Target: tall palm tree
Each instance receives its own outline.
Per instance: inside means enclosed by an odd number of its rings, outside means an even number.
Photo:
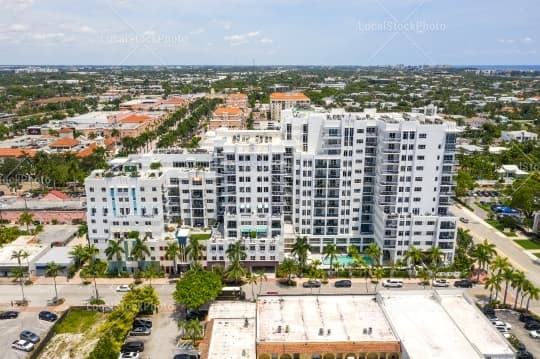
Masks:
[[[173,261],[173,270],[174,274],[177,274],[177,259],[181,259],[181,248],[178,242],[179,241],[174,240],[170,242],[169,242],[167,247],[166,254],[166,258]]]
[[[526,296],[529,289],[530,288],[534,286],[532,283],[529,279],[528,280],[526,277],[521,286],[521,294],[520,309],[523,308],[523,302]]]
[[[509,261],[507,257],[502,257],[497,255],[492,261],[490,266],[490,270],[494,272],[498,275],[502,273],[504,269],[509,267],[510,265]]]
[[[517,307],[517,304],[520,293],[523,289],[523,285],[526,279],[524,271],[516,270],[511,281],[511,287],[516,290],[516,293],[514,305],[514,311]]]
[[[380,247],[375,243],[370,243],[369,246],[364,249],[364,254],[370,258],[371,262],[372,269],[375,265],[379,265],[382,254],[382,251]]]
[[[19,218],[19,222],[21,225],[25,225],[26,227],[27,233],[29,230],[29,225],[33,223],[33,217],[31,213],[26,210],[22,212]]]
[[[120,264],[122,260],[122,256],[125,252],[124,248],[122,244],[123,240],[121,239],[117,239],[119,240],[109,240],[109,244],[107,248],[105,250],[105,254],[107,258],[110,262],[114,257],[115,261],[115,266],[117,275],[121,274],[120,273]]]
[[[300,264],[300,272],[303,274],[305,267],[307,259],[308,253],[309,252],[311,248],[308,242],[308,241],[307,237],[297,237],[295,242],[293,245],[291,253],[292,255],[296,256]]]
[[[233,279],[237,284],[243,275],[245,275],[245,271],[241,263],[247,256],[242,241],[237,241],[228,245],[226,252],[226,254],[230,264],[226,272],[226,277]]]
[[[287,258],[279,265],[279,270],[286,274],[288,276],[287,283],[291,285],[291,277],[294,272],[298,269],[297,263],[291,258]]]
[[[404,255],[404,258],[407,262],[409,267],[415,267],[423,262],[423,256],[424,258],[422,251],[418,248],[414,246],[410,246]]]
[[[384,270],[382,267],[378,267],[374,269],[373,274],[376,280],[375,289],[375,293],[377,290],[377,288],[384,275]]]
[[[477,282],[479,280],[481,271],[487,267],[496,253],[495,246],[486,240],[483,241],[483,242],[476,245],[473,249],[471,255],[475,260],[478,264]]]
[[[526,310],[529,311],[529,307],[530,301],[531,299],[535,300],[539,300],[540,298],[540,288],[537,287],[533,285],[532,285],[527,288],[527,297]]]
[[[69,253],[70,257],[74,259],[77,267],[81,267],[88,258],[88,253],[86,247],[79,244],[74,247],[73,248]]]
[[[198,239],[195,237],[190,237],[187,245],[185,249],[186,255],[189,259],[191,264],[197,263],[202,256],[202,254],[204,250],[204,246],[200,244]]]
[[[247,274],[246,280],[248,285],[249,284],[251,286],[252,300],[255,300],[255,295],[254,286],[258,284],[259,280],[259,278],[255,273],[251,272]]]
[[[265,282],[269,279],[264,271],[258,271],[254,274],[258,277],[259,281],[259,295],[261,294],[263,281]]]
[[[153,265],[150,265],[144,270],[143,275],[144,278],[149,281],[149,284],[151,288],[152,286],[152,279],[158,278],[160,275],[160,271],[154,263],[151,264]]]
[[[24,289],[23,279],[25,275],[25,273],[21,267],[17,267],[19,268],[15,268],[12,270],[12,274],[17,282],[18,280],[21,288],[22,296],[22,302],[25,302],[26,300],[25,296]]]
[[[444,256],[440,247],[436,246],[430,248],[427,253],[429,259],[431,263],[432,269],[432,275],[433,279],[437,279],[436,278],[437,271],[439,267],[443,257]]]
[[[88,232],[88,227],[86,223],[81,223],[79,226],[77,231],[78,237],[82,237],[85,236],[88,245],[90,245],[89,241]]]
[[[138,262],[138,268],[141,272],[143,265],[144,267],[144,260],[145,256],[150,256],[150,250],[146,243],[145,244],[146,239],[136,238],[134,242],[130,253],[133,258]]]
[[[45,276],[50,277],[52,277],[54,286],[55,294],[55,298],[58,298],[58,294],[57,290],[56,279],[61,268],[58,264],[53,261],[52,261],[47,264],[47,267],[45,271]]]
[[[334,260],[337,260],[337,255],[340,253],[335,243],[328,243],[330,244],[326,244],[323,250],[324,259],[329,261],[330,270],[333,271],[333,264]]]
[[[500,275],[496,274],[495,275],[491,275],[485,282],[484,287],[485,289],[489,289],[490,293],[489,300],[490,303],[497,299],[498,292],[501,290],[501,284],[502,278]],[[495,298],[493,298],[493,292],[495,292]]]
[[[504,297],[503,301],[503,305],[506,305],[507,294],[509,285],[511,282],[514,276],[514,271],[513,267],[510,266],[502,270],[502,279],[504,280],[505,284]]]

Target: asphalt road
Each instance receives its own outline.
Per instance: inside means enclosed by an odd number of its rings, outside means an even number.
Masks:
[[[540,266],[534,263],[521,247],[514,243],[512,239],[505,236],[496,229],[492,227],[466,208],[459,208],[453,205],[452,212],[457,216],[469,219],[469,223],[465,223],[459,222],[459,227],[469,229],[474,241],[478,243],[486,239],[491,243],[496,245],[496,249],[500,255],[508,257],[511,264],[517,269],[524,271],[528,279],[535,285],[540,287]],[[530,305],[530,309],[540,314],[540,301],[531,301]]]

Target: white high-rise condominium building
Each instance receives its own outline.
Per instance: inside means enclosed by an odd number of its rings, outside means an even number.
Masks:
[[[335,243],[344,254],[352,244],[361,250],[375,241],[383,251],[383,260],[398,261],[412,244],[424,251],[434,246],[441,247],[446,262],[452,261],[456,234],[456,218],[450,216],[448,210],[453,192],[453,174],[455,158],[455,126],[433,115],[365,112],[347,113],[342,111],[318,112],[289,109],[281,113],[281,130],[245,130],[219,129],[207,133],[198,150],[171,150],[113,160],[110,170],[93,172],[86,180],[89,236],[103,251],[110,239],[127,237],[133,229],[150,239],[153,254],[147,260],[159,261],[165,269],[172,264],[163,258],[168,240],[175,240],[175,233],[171,226],[181,220],[185,226],[214,227],[212,239],[206,242],[206,260],[209,265],[227,264],[226,249],[231,242],[242,240],[246,249],[246,265],[252,269],[273,269],[290,249],[296,236],[307,236],[313,253],[321,253],[326,244]],[[132,240],[126,239],[124,245],[129,250]],[[127,267],[133,267],[137,264],[127,261]]]

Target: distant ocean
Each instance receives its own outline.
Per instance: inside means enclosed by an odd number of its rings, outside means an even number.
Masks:
[[[458,68],[471,68],[483,70],[487,70],[516,71],[540,71],[540,65],[454,65],[451,67]]]

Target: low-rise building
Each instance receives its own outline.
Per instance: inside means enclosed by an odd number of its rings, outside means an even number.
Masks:
[[[234,93],[226,95],[225,100],[225,105],[228,107],[236,107],[241,109],[245,111],[248,107],[248,97],[246,94],[240,93]]]
[[[538,138],[538,134],[532,132],[526,131],[502,131],[501,134],[501,140],[504,141],[508,142],[513,141],[523,142],[530,141],[536,141]]]

